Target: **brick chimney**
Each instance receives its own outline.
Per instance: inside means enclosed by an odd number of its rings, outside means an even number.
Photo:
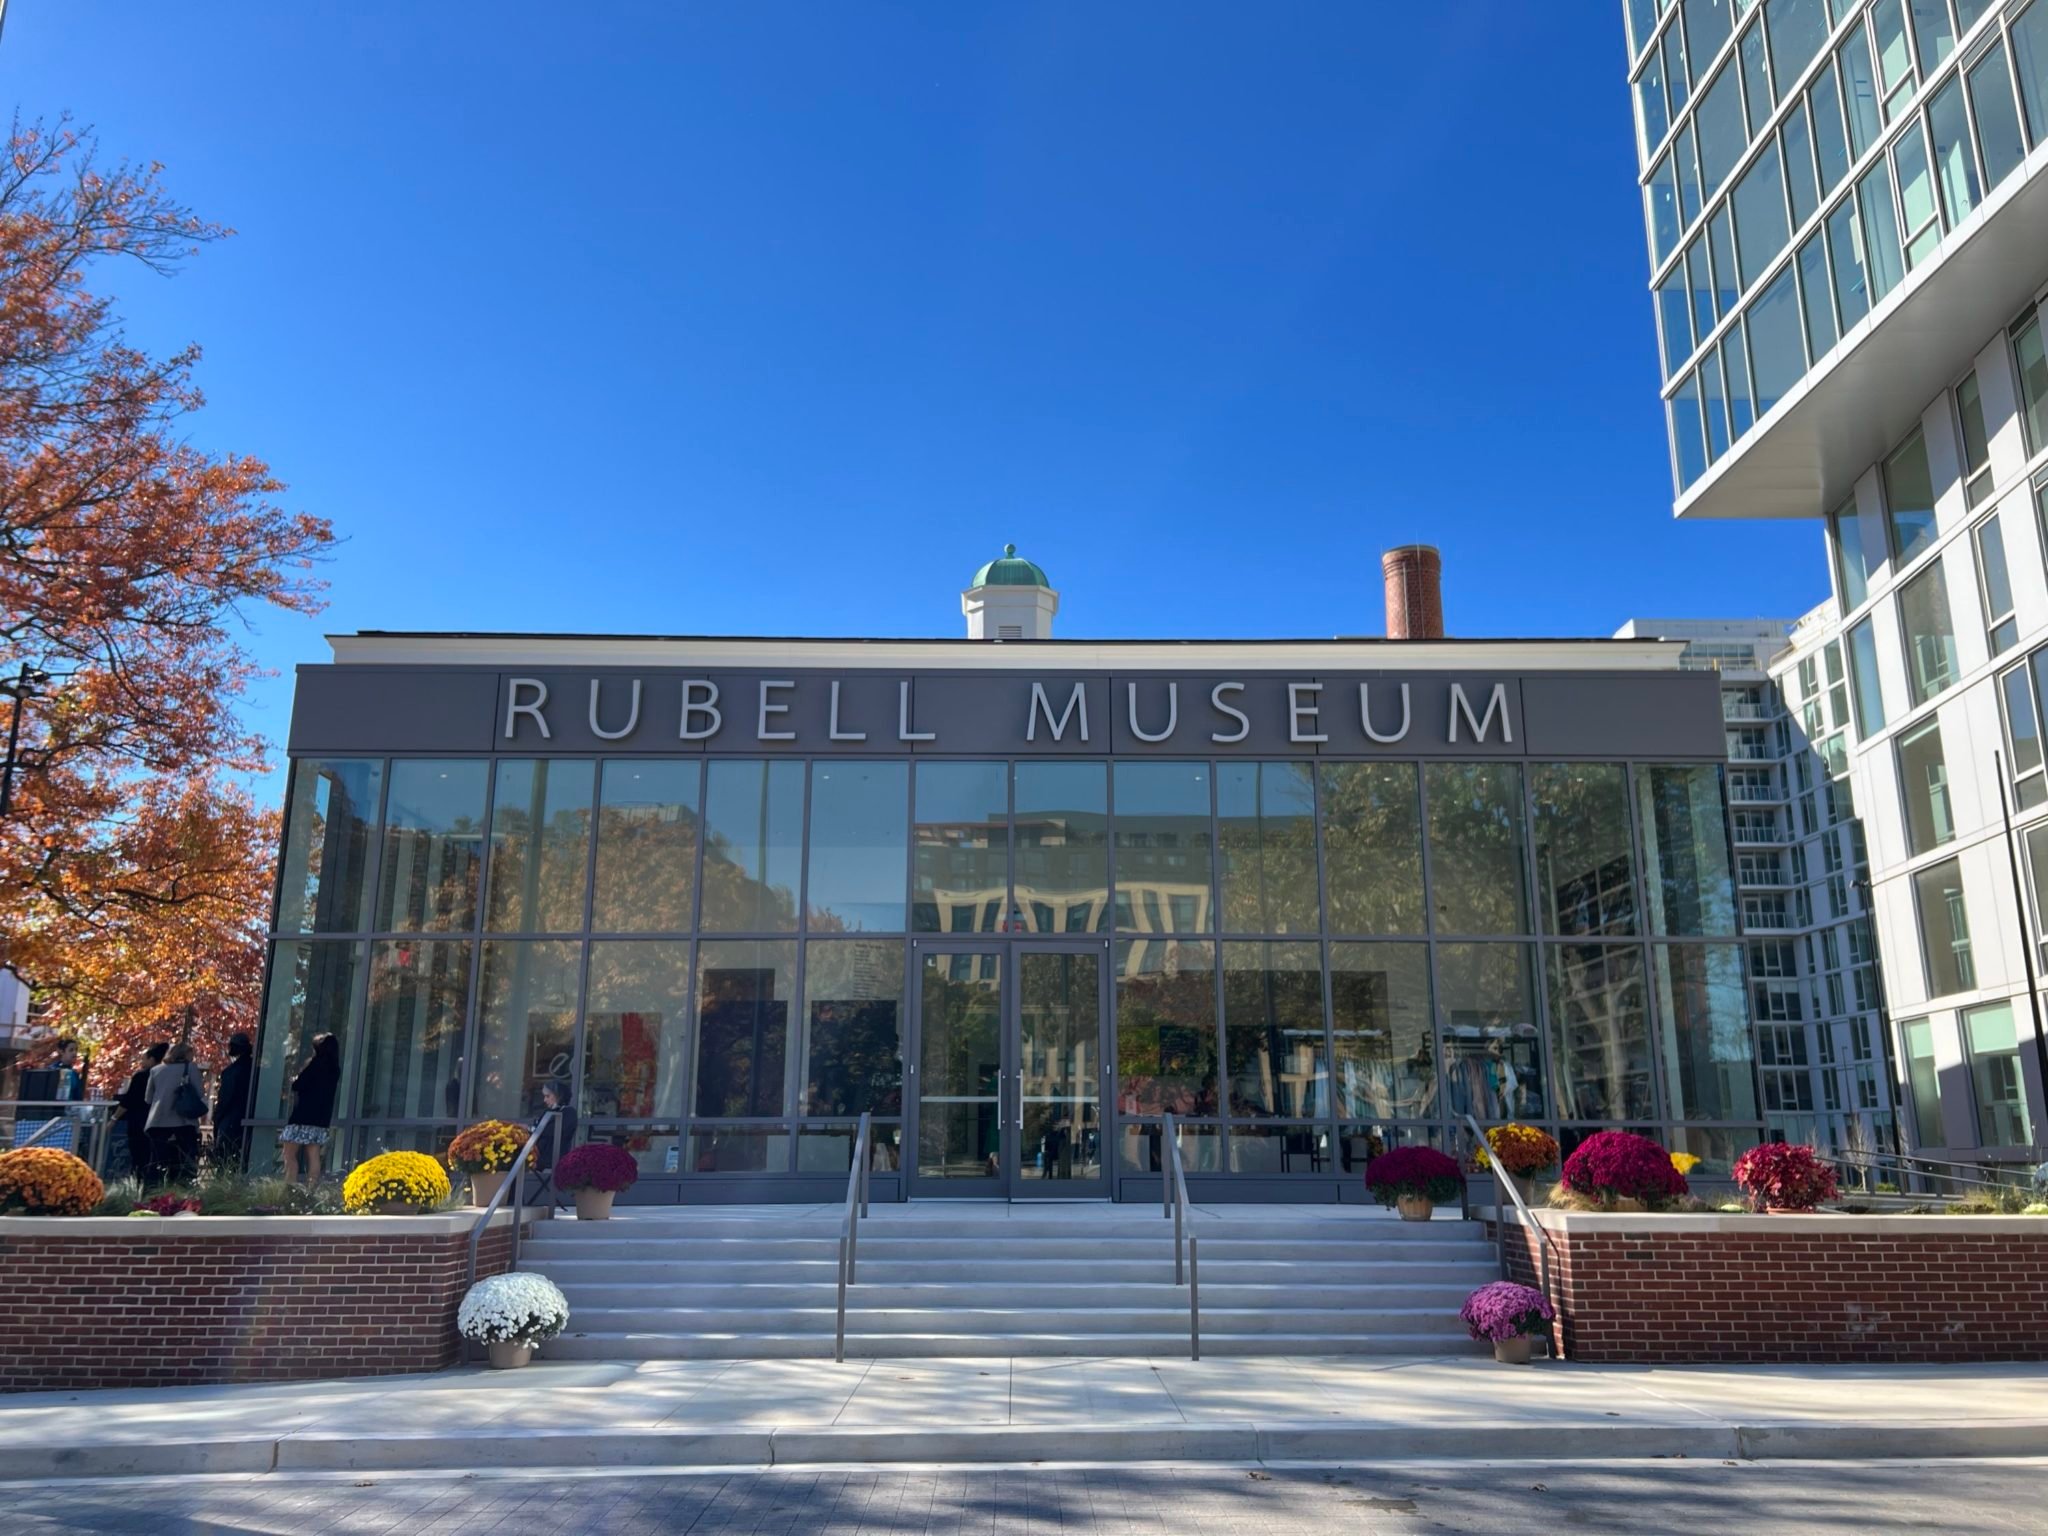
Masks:
[[[1393,639],[1440,639],[1444,635],[1441,592],[1441,556],[1434,546],[1417,544],[1395,547],[1381,557],[1385,588],[1386,636]]]

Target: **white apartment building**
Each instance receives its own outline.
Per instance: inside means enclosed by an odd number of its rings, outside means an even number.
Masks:
[[[1871,917],[1905,1143],[1936,1156],[2011,1163],[2038,1158],[2048,1074],[2039,995],[2048,877],[2048,780],[2040,731],[2048,684],[2048,342],[2048,0],[1625,0],[1677,516],[1817,518],[1826,528],[1834,601],[1806,618],[1771,672],[1827,771],[1810,793],[1829,911],[1858,901],[1852,809],[1867,838]],[[1838,946],[1847,1005],[1866,964]]]

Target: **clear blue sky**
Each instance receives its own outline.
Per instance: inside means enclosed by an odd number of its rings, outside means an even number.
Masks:
[[[344,535],[319,619],[258,618],[257,722],[281,738],[293,665],[326,659],[323,632],[362,628],[953,635],[966,576],[1013,539],[1063,590],[1063,636],[1256,636],[1379,632],[1381,548],[1420,539],[1444,550],[1448,626],[1463,635],[1606,634],[1629,615],[1797,615],[1825,595],[1819,525],[1672,521],[1617,5],[1609,0],[1276,3],[866,3],[129,4],[12,0],[0,66],[23,115],[73,113],[114,154],[162,161],[174,192],[239,232],[168,283],[125,271],[115,285],[134,337],[154,348],[203,343],[201,445],[258,453]]]

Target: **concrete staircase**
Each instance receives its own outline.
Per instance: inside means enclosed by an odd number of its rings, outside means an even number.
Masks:
[[[861,1226],[857,1280],[848,1298],[848,1356],[1178,1356],[1188,1351],[1188,1290],[1173,1284],[1171,1226],[1153,1205],[937,1205],[875,1206]],[[607,1223],[544,1222],[525,1246],[521,1266],[555,1279],[571,1304],[571,1330],[544,1350],[553,1359],[817,1357],[833,1350],[839,1207],[625,1208]],[[1476,1224],[1448,1219],[1413,1224],[1349,1207],[1224,1206],[1197,1211],[1204,1355],[1444,1355],[1485,1349],[1467,1338],[1456,1312],[1471,1288],[1498,1277],[1494,1251]]]

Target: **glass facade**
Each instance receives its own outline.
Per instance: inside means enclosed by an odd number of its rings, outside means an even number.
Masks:
[[[275,1123],[313,1035],[332,1030],[344,1046],[343,1155],[400,1143],[431,1146],[474,1116],[533,1119],[550,1087],[579,1112],[579,1134],[627,1146],[650,1178],[843,1172],[857,1116],[877,1117],[878,1168],[928,1156],[933,1177],[984,1177],[1002,1073],[995,1042],[1015,979],[1010,940],[1085,940],[1110,968],[1100,1042],[1070,1048],[1079,1093],[1098,1050],[1110,1099],[1102,1141],[1123,1174],[1149,1169],[1161,1111],[1184,1117],[1197,1170],[1262,1177],[1350,1174],[1375,1145],[1458,1142],[1462,1115],[1544,1123],[1567,1142],[1614,1122],[1736,1151],[1756,1138],[1758,1117],[1720,766],[1711,763],[1361,760],[948,760],[591,757],[304,759],[293,766],[257,1095],[259,1116]]]
[[[1683,493],[1912,270],[1930,257],[2048,135],[2048,0],[1998,7],[1975,0],[1766,0],[1750,4],[1631,0],[1625,5],[1645,215],[1677,489]]]

